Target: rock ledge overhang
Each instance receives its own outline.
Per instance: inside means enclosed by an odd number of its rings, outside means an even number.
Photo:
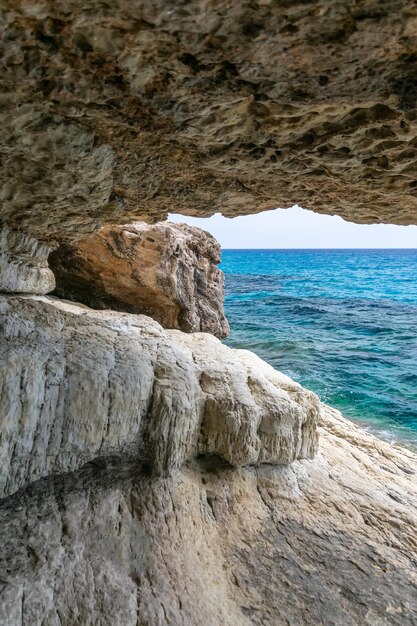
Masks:
[[[116,0],[110,3],[77,0],[49,2],[5,0],[2,4],[0,33],[3,41],[3,67],[1,79],[1,220],[42,240],[72,240],[90,235],[104,222],[159,221],[172,211],[206,217],[217,211],[234,216],[297,203],[306,208],[363,223],[417,224],[417,86],[417,7],[406,0],[387,1],[363,0],[259,1],[177,2],[173,0]]]

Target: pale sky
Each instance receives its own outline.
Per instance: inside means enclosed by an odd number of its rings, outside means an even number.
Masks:
[[[336,216],[320,215],[296,206],[289,209],[278,209],[254,215],[232,218],[226,218],[218,214],[210,218],[195,218],[170,214],[169,221],[182,222],[205,229],[215,236],[223,248],[417,248],[417,226],[400,226],[380,224],[374,225],[359,225],[347,222]]]

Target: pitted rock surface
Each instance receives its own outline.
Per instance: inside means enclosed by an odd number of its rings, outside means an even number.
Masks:
[[[49,263],[57,282],[56,294],[60,297],[84,303],[95,308],[105,308],[149,315],[166,328],[179,329],[188,332],[209,332],[220,338],[228,334],[229,328],[224,311],[224,274],[217,267],[221,259],[220,246],[213,236],[203,230],[186,225],[163,222],[152,226],[144,223],[137,223],[121,226],[105,226],[96,235],[73,244],[62,244],[49,256]]]
[[[2,0],[1,11],[3,69],[1,77],[1,218],[5,224],[17,226],[41,239],[75,240],[89,235],[104,222],[162,221],[170,210],[207,217],[217,211],[231,216],[295,204],[362,223],[383,222],[403,224],[417,223],[417,119],[416,58],[417,6],[407,0],[299,0],[211,1],[135,0],[93,1]]]

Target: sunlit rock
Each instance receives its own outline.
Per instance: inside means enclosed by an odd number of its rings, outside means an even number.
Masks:
[[[149,315],[167,328],[175,328],[188,332],[208,332],[220,337],[227,336],[229,329],[224,310],[224,276],[217,266],[220,261],[220,246],[211,234],[188,225],[164,222],[152,226],[144,223],[104,227],[94,236],[72,245],[63,244],[50,255],[49,262],[57,281],[56,293],[61,297],[84,303],[95,308],[107,308]]]
[[[53,299],[11,297],[0,299],[0,413],[2,420],[0,456],[1,495],[5,495],[43,476],[75,470],[87,462],[116,453],[148,465],[155,474],[168,475],[199,455],[215,455],[234,467],[263,463],[289,463],[298,458],[311,458],[317,450],[316,425],[320,409],[317,397],[244,352],[231,350],[210,334],[184,334],[177,331],[166,331],[149,317],[105,311],[101,312]]]
[[[417,514],[416,456],[379,441],[326,407],[322,411],[320,434],[321,450],[313,460],[295,461],[292,465],[228,468],[221,459],[202,457],[170,478],[153,478],[140,463],[116,456],[91,463],[78,472],[49,477],[0,502],[0,623],[10,626],[79,625],[122,626],[153,625],[168,626],[275,626],[289,623],[306,626],[329,625],[408,626],[417,622],[416,536]]]

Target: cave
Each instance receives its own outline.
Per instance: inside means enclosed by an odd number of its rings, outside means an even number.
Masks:
[[[417,225],[416,3],[403,0],[392,2],[369,0],[191,0],[68,0],[2,0],[0,32],[2,41],[0,267],[0,622],[8,626],[348,626],[406,626],[417,622],[417,459],[415,451],[380,440],[251,352],[221,342],[230,330],[224,310],[224,277],[219,268],[221,252],[215,237],[199,229],[167,222],[167,215],[238,217],[298,205],[359,224]]]

